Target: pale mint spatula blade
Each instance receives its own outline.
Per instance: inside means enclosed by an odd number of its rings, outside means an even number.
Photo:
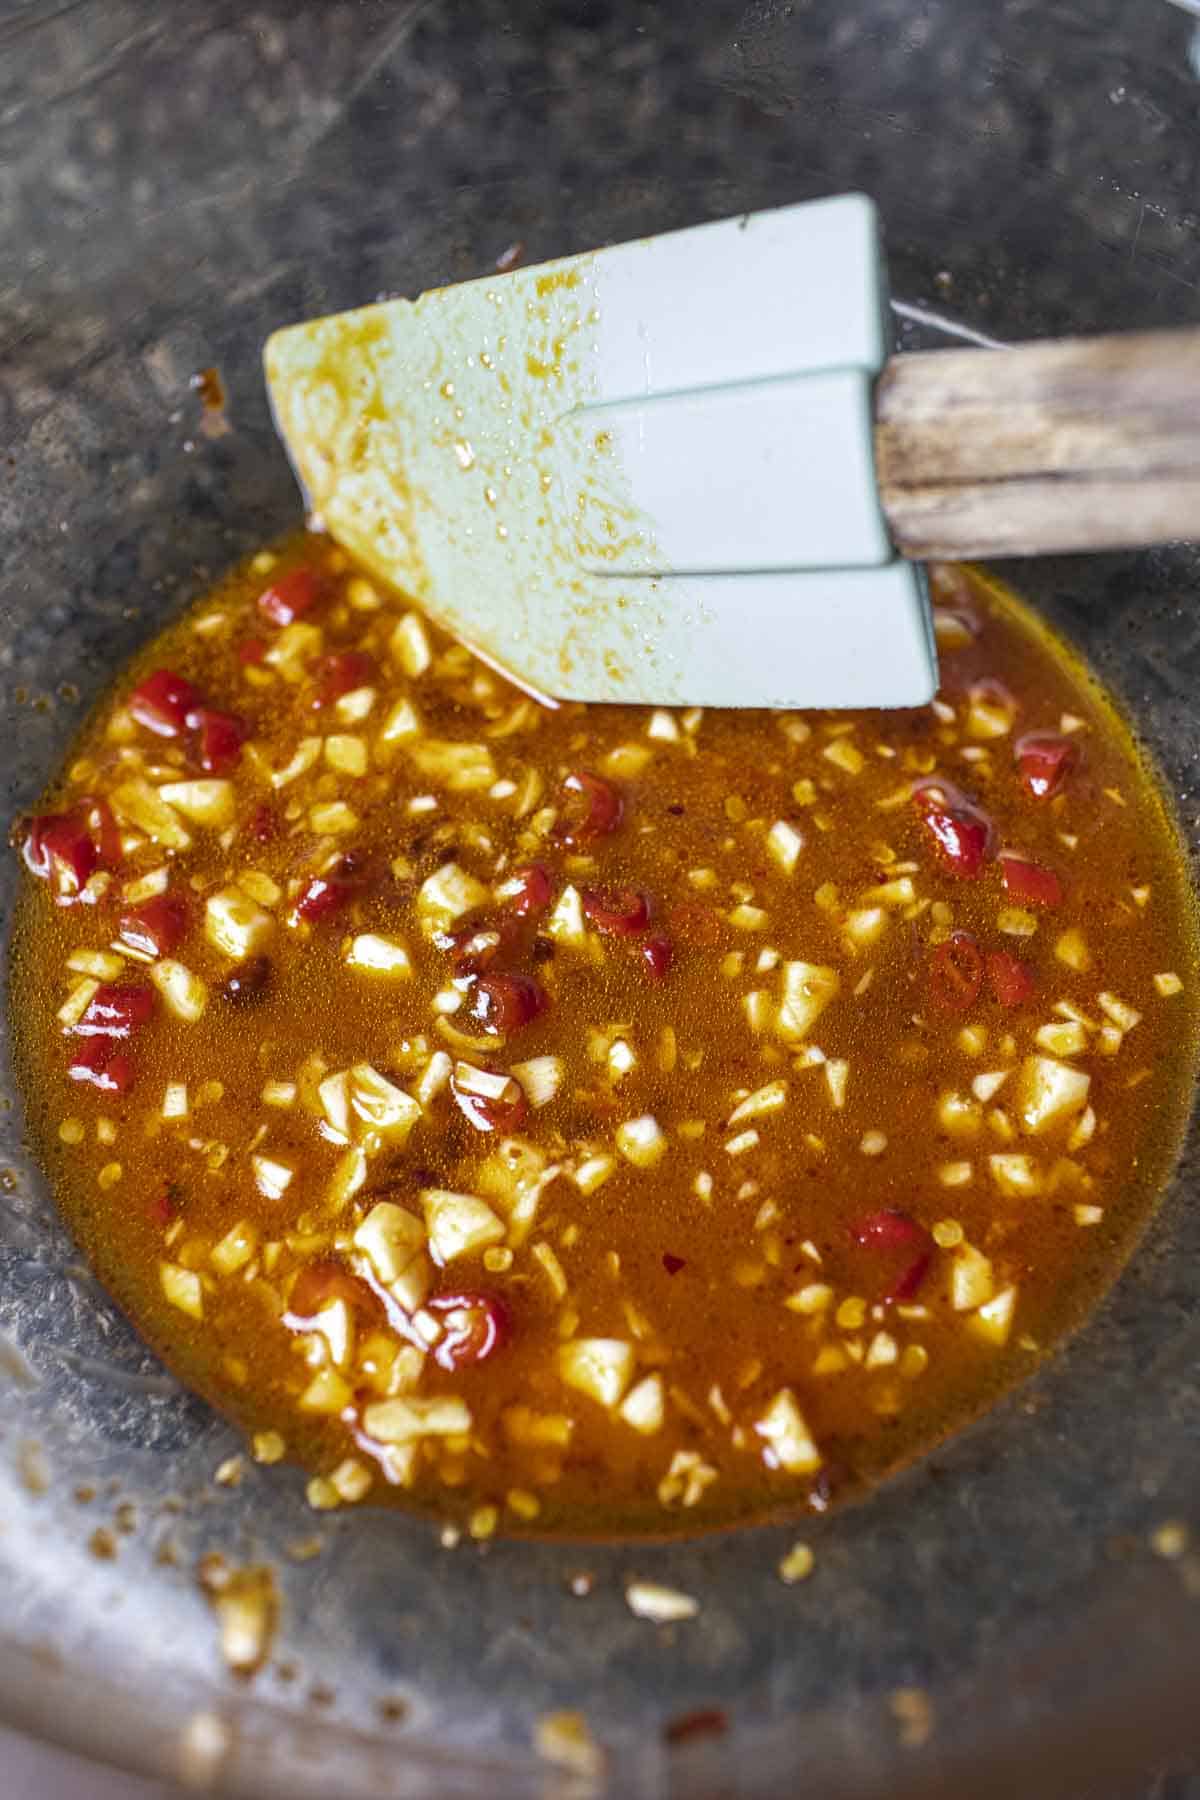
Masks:
[[[410,593],[438,622],[535,691],[571,699],[741,706],[901,706],[927,702],[938,680],[927,598],[918,570],[894,558],[875,491],[871,436],[871,386],[887,355],[885,293],[871,203],[852,195],[696,228],[287,328],[270,338],[264,362],[278,425],[317,520],[379,576]]]

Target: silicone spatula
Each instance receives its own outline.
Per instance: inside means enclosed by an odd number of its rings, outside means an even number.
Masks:
[[[406,592],[473,649],[540,695],[594,701],[787,707],[903,706],[925,703],[937,688],[936,653],[921,559],[979,557],[1144,544],[1200,534],[1200,330],[889,357],[887,293],[874,206],[853,194],[702,226],[281,329],[266,344],[265,370],[277,422],[315,519],[377,575]]]

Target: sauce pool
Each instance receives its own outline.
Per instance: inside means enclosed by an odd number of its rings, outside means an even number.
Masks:
[[[902,713],[767,714],[535,706],[316,536],[300,535],[240,568],[149,647],[88,722],[43,806],[16,834],[31,877],[17,917],[13,1020],[31,1125],[66,1218],[107,1286],[174,1371],[242,1424],[260,1460],[298,1459],[316,1509],[391,1499],[491,1533],[660,1534],[832,1506],[929,1448],[1032,1369],[1117,1274],[1174,1163],[1191,1095],[1197,1048],[1196,928],[1181,842],[1161,791],[1115,708],[1062,643],[990,577],[948,568],[935,574],[944,685],[932,708]]]

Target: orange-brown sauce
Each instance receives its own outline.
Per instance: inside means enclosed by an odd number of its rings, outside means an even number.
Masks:
[[[68,874],[29,884],[15,937],[14,1012],[32,1127],[66,1216],[105,1282],[171,1367],[253,1433],[258,1455],[302,1460],[318,1507],[392,1496],[490,1531],[663,1532],[833,1502],[928,1447],[1030,1369],[1119,1269],[1176,1153],[1196,1063],[1196,947],[1184,858],[1161,794],[1114,708],[1060,643],[991,580],[942,572],[943,691],[934,708],[901,714],[654,714],[642,708],[538,709],[360,575],[322,539],[302,536],[235,573],[150,646],[83,731],[45,805],[97,839],[83,904],[52,903]],[[127,705],[148,674],[165,667],[247,728],[243,747],[210,737],[221,773],[200,770],[201,725],[158,736]],[[97,995],[82,983],[150,990],[152,1016],[91,1054],[125,1092],[68,1077]],[[126,956],[139,940],[120,924],[157,884],[182,902],[170,970]],[[264,617],[258,596],[300,565],[320,573],[320,598],[290,627]],[[498,973],[538,984],[545,1009],[505,1039],[485,987]],[[242,885],[254,954],[236,961],[208,903]],[[591,838],[577,829],[594,789],[563,782],[584,770],[621,801],[616,828]],[[469,878],[467,911],[435,932],[447,863]],[[1028,732],[1051,734],[1057,791],[1028,791],[1048,765],[1014,749]],[[298,920],[313,879],[344,883],[336,911]],[[470,1248],[447,1259],[464,1214],[437,1194],[469,1195]],[[523,889],[534,910],[515,918],[513,871],[542,868]],[[143,800],[165,785],[169,846]],[[444,1302],[482,1293],[497,1310],[456,1315]],[[494,1100],[470,1098],[479,1076],[496,1076]],[[369,656],[332,677],[325,657]],[[581,926],[566,889],[592,897]],[[1005,850],[1058,879],[1015,869]]]

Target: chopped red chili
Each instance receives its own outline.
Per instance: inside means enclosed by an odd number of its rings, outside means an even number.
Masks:
[[[340,1299],[360,1313],[374,1315],[378,1310],[378,1302],[369,1287],[339,1262],[326,1258],[307,1263],[301,1269],[290,1291],[285,1322],[293,1329],[310,1330],[321,1309]]]
[[[143,902],[124,913],[120,921],[120,936],[125,943],[147,956],[155,958],[170,956],[185,936],[189,920],[188,902],[181,894],[168,891]]]
[[[531,977],[513,973],[498,973],[483,975],[474,985],[471,998],[471,1010],[474,1017],[487,1031],[503,1036],[512,1035],[532,1022],[548,1006],[548,997],[544,989]]]
[[[377,680],[378,671],[374,658],[367,653],[354,651],[342,651],[326,657],[321,663],[317,673],[317,690],[312,704],[318,709],[332,705],[347,693],[372,684]]]
[[[886,1269],[880,1299],[885,1303],[903,1303],[912,1299],[921,1287],[932,1264],[933,1241],[929,1231],[909,1214],[897,1209],[881,1209],[859,1219],[851,1229],[852,1238],[860,1248],[872,1252]]]
[[[663,981],[671,969],[674,959],[674,948],[670,939],[662,935],[656,935],[646,939],[641,946],[641,956],[652,979],[656,982]]]
[[[955,1013],[965,1013],[980,995],[984,976],[984,958],[974,937],[967,932],[957,931],[934,949],[930,965],[929,988],[932,1002],[944,1011]]]
[[[434,1359],[443,1368],[451,1371],[483,1363],[507,1344],[511,1331],[511,1315],[505,1303],[494,1293],[479,1291],[435,1296],[426,1302],[427,1308],[443,1324],[443,1334],[434,1347]]]
[[[1007,952],[993,952],[988,954],[986,961],[988,983],[996,1000],[1005,1007],[1015,1007],[1024,1003],[1033,994],[1034,984],[1032,974],[1026,965]]]
[[[519,916],[536,916],[546,909],[552,896],[552,884],[549,872],[543,864],[534,863],[514,870],[512,878],[513,884],[519,884],[509,898],[508,904]]]
[[[117,1048],[109,1036],[88,1039],[73,1049],[67,1071],[70,1080],[93,1086],[103,1093],[125,1095],[132,1087],[135,1073],[133,1060],[127,1052]]]
[[[198,735],[198,744],[201,766],[206,773],[220,776],[227,775],[238,763],[248,732],[244,721],[236,715],[218,710],[201,707],[188,715],[187,723]]]
[[[1047,799],[1059,792],[1076,761],[1076,748],[1070,740],[1060,734],[1031,732],[1019,737],[1013,749],[1021,780],[1028,793],[1035,799]]]
[[[585,769],[567,774],[562,785],[565,798],[564,814],[558,825],[558,836],[563,843],[572,847],[589,844],[614,832],[620,824],[623,816],[623,803],[620,793],[612,783]]]
[[[1039,864],[1014,853],[1002,852],[1000,859],[1004,887],[1014,900],[1053,909],[1062,903],[1063,887],[1059,877],[1052,871]]]
[[[23,843],[24,860],[32,873],[49,883],[56,903],[64,907],[78,902],[89,879],[100,865],[100,855],[92,835],[78,812],[39,816],[30,821]]]
[[[72,1028],[74,1034],[83,1037],[128,1038],[153,1015],[156,1003],[155,990],[148,985],[122,984],[105,984],[98,987],[81,1018]]]
[[[281,627],[291,624],[311,611],[321,598],[322,584],[318,574],[309,568],[299,567],[282,574],[260,594],[258,601],[259,610],[272,624]]]
[[[356,854],[351,852],[340,858],[327,875],[310,878],[295,905],[295,913],[298,918],[310,923],[315,923],[336,913],[350,900],[361,885],[363,877],[363,868]]]
[[[609,935],[626,936],[638,935],[647,927],[650,917],[650,904],[647,896],[633,889],[618,890],[612,893],[604,893],[591,889],[584,889],[581,894],[582,907],[585,915],[598,930]]]
[[[529,1108],[527,1099],[519,1083],[509,1077],[499,1094],[482,1093],[463,1086],[455,1076],[451,1082],[451,1090],[457,1106],[472,1125],[481,1132],[513,1132],[519,1129],[528,1116]]]
[[[913,800],[943,864],[955,876],[965,879],[976,879],[992,854],[995,832],[989,816],[954,785],[939,777],[916,783],[913,790]]]
[[[136,721],[159,736],[170,738],[182,736],[187,728],[187,717],[201,705],[200,695],[186,679],[167,669],[159,669],[144,679],[131,693],[128,703],[129,711]]]

